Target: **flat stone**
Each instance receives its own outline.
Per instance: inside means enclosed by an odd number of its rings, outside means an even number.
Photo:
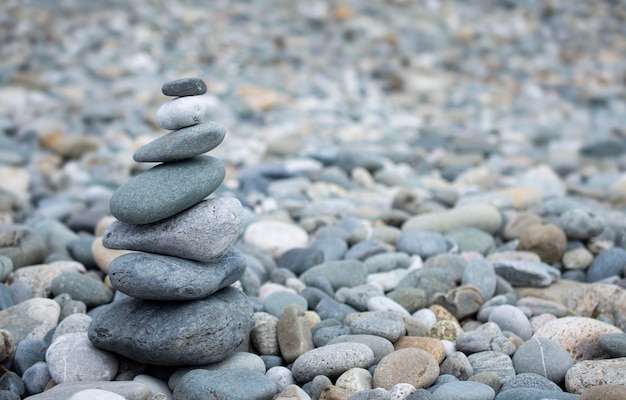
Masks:
[[[69,294],[73,300],[80,301],[84,303],[89,308],[108,303],[113,299],[113,292],[103,282],[83,274],[77,273],[67,272],[61,274],[51,281],[51,287],[52,295],[57,296],[63,293]]]
[[[75,313],[70,315],[61,321],[56,327],[52,336],[52,343],[61,336],[70,333],[87,333],[90,324],[92,320],[92,317],[86,314]]]
[[[492,351],[484,351],[476,353],[467,356],[474,371],[474,374],[478,374],[484,372],[495,372],[503,380],[511,376],[515,376],[516,374],[511,358],[507,355],[500,352]]]
[[[85,273],[86,269],[79,263],[72,261],[57,261],[47,264],[33,265],[20,268],[14,272],[10,279],[11,284],[24,284],[28,286],[32,293],[33,297],[41,297],[46,298],[52,296],[52,282],[63,273]]]
[[[222,197],[205,200],[187,210],[165,220],[145,225],[136,225],[118,221],[110,225],[105,232],[102,243],[107,247],[113,249],[126,249],[142,251],[190,259],[205,262],[209,262],[223,256],[239,236],[242,228],[242,205],[237,199],[233,198]]]
[[[568,392],[580,394],[586,389],[596,386],[605,385],[626,385],[626,374],[623,373],[626,369],[626,358],[614,358],[616,359],[598,360],[586,360],[578,362],[568,370],[565,379],[565,387]]]
[[[555,383],[541,375],[533,373],[519,373],[516,375],[508,378],[504,380],[500,391],[502,392],[520,387],[529,388],[534,388],[558,392],[562,392],[562,389]]]
[[[68,333],[57,338],[47,349],[45,358],[48,366],[51,377],[57,383],[72,381],[105,381],[112,380],[118,372],[118,362],[117,357],[113,354],[94,347],[90,341],[86,332],[76,332],[74,333]]]
[[[606,385],[594,386],[584,390],[581,394],[579,400],[621,400],[626,398],[626,386],[617,384],[613,385]]]
[[[489,315],[488,322],[494,322],[503,330],[507,330],[512,332],[519,336],[524,341],[530,339],[532,333],[529,320],[523,312],[517,307],[509,305],[502,305],[494,308],[494,309]]]
[[[228,286],[237,281],[245,271],[247,264],[241,252],[232,246],[224,256],[209,262],[203,262],[151,253],[134,253],[123,255],[113,260],[109,267],[109,275],[112,285],[118,290],[132,297],[151,300],[191,300],[204,298],[223,288]]]
[[[225,176],[224,164],[219,160],[210,156],[202,155],[193,158],[175,162],[160,164],[134,177],[119,187],[114,193],[110,200],[110,213],[119,220],[129,224],[148,224],[163,220],[191,207],[201,201],[219,187]]]
[[[495,270],[491,262],[481,258],[477,258],[469,261],[463,271],[461,282],[462,285],[473,285],[481,291],[484,301],[492,298],[495,293],[496,285],[496,275]]]
[[[346,371],[351,368],[369,368],[373,363],[374,359],[374,355],[371,349],[365,344],[348,342],[344,343],[331,344],[310,350],[303,354],[295,360],[292,366],[292,372],[296,381],[303,383],[310,381],[317,375],[325,375],[332,379],[336,378]]]
[[[394,345],[388,340],[380,336],[365,334],[350,334],[337,337],[329,341],[327,344],[345,343],[348,342],[365,344],[371,349],[374,355],[374,360],[373,364],[377,364],[383,357],[394,351]]]
[[[152,141],[138,148],[133,154],[133,159],[137,162],[175,162],[193,158],[214,149],[221,144],[227,132],[224,127],[214,122],[209,121],[171,132]]]
[[[113,392],[108,391],[99,389],[86,389],[75,393],[68,398],[68,400],[125,400],[125,398]]]
[[[413,336],[402,336],[393,344],[395,350],[406,348],[415,348],[426,351],[434,357],[439,365],[446,358],[446,354],[444,344],[439,340],[434,338]]]
[[[469,331],[463,333],[456,338],[456,349],[465,353],[468,354],[476,353],[486,351],[496,351],[510,356],[515,353],[516,349],[514,344],[503,335],[492,331],[476,329]]]
[[[410,271],[398,284],[396,288],[404,288],[406,287],[422,289],[426,294],[426,298],[430,301],[433,295],[438,292],[442,293],[446,293],[456,288],[455,281],[444,271],[437,269],[431,269],[421,268]]]
[[[495,245],[495,243],[492,235],[482,230],[472,227],[465,227],[461,228],[456,228],[449,231],[445,232],[446,236],[453,239],[457,243],[460,252],[473,251],[483,254],[487,254]]]
[[[424,259],[435,256],[435,255],[448,252],[452,248],[452,244],[441,234],[436,232],[414,231],[404,231],[398,238],[396,242],[397,249],[411,255],[418,255]]]
[[[186,97],[178,97],[165,103],[158,108],[155,115],[156,122],[162,129],[175,130],[195,125],[201,122],[206,112],[206,104],[202,99],[195,96],[188,96]]]
[[[370,274],[390,271],[398,269],[407,269],[411,262],[410,256],[403,252],[387,252],[371,256],[366,259],[364,263]]]
[[[368,334],[380,336],[388,340],[393,343],[405,334],[406,330],[404,322],[401,316],[395,313],[380,311],[364,312],[356,317],[349,324],[351,334]]]
[[[598,339],[605,335],[615,333],[623,333],[619,328],[595,319],[584,317],[563,317],[547,323],[538,329],[533,336],[535,338],[547,338],[553,340],[567,350],[572,356],[575,362],[585,360],[594,359],[602,357],[604,353],[597,344]]]
[[[596,282],[608,277],[616,275],[619,276],[624,276],[624,267],[626,264],[626,250],[618,247],[614,247],[606,250],[597,255],[587,270],[587,282]]]
[[[243,293],[232,287],[227,287],[204,299],[185,302],[170,302],[135,299],[130,297],[116,301],[95,316],[89,330],[89,337],[97,347],[117,353],[140,362],[161,365],[198,365],[221,361],[233,352],[248,336],[253,326],[253,313],[251,304]]]
[[[204,398],[208,395],[215,398],[226,398],[234,400],[271,400],[277,391],[277,386],[275,382],[259,372],[247,370],[229,370],[211,371],[200,369],[196,369],[189,372],[181,378],[174,389],[173,395],[176,400],[191,400]]]
[[[372,386],[376,388],[383,388],[389,390],[395,385],[399,383],[408,383],[417,388],[423,388],[428,387],[434,383],[439,375],[439,365],[435,358],[427,352],[416,348],[406,348],[397,350],[383,358],[378,364],[373,375]]]
[[[543,287],[548,286],[556,280],[549,272],[551,271],[550,266],[542,262],[530,261],[501,260],[497,261],[492,261],[496,274],[504,279],[514,286],[532,286]]]
[[[547,399],[554,400],[579,400],[579,395],[577,394],[562,392],[558,392],[534,388],[515,388],[500,393],[496,396],[496,400],[543,400]]]
[[[502,221],[501,215],[497,208],[486,204],[473,204],[469,205],[457,207],[445,211],[422,214],[409,218],[402,226],[402,231],[427,231],[443,233],[456,228],[467,227],[472,227],[477,228],[492,234],[496,233],[501,227]]]
[[[427,306],[428,302],[425,291],[421,289],[404,287],[405,288],[398,288],[387,293],[386,296],[397,303],[410,313],[413,313]]]
[[[543,299],[531,296],[521,298],[517,302],[517,307],[527,310],[531,310],[532,316],[537,316],[543,314],[551,314],[558,318],[571,315],[572,311],[562,304],[554,301]]]
[[[252,328],[250,339],[252,344],[259,354],[264,355],[279,355],[280,353],[277,337],[277,332],[278,318],[270,314],[263,312],[256,312],[254,315],[255,324],[253,330]]]
[[[199,78],[187,77],[189,78],[182,78],[172,81],[164,83],[161,90],[164,95],[169,96],[191,96],[202,95],[207,92],[207,87],[204,81]]]
[[[300,275],[313,266],[323,263],[325,260],[325,256],[323,251],[317,248],[311,247],[307,248],[294,248],[287,251],[280,256],[277,261],[277,265],[283,268],[287,268],[295,274]]]
[[[287,307],[279,319],[276,330],[276,334],[281,355],[284,360],[288,362],[292,362],[302,355],[314,348],[312,332],[305,317],[304,311],[294,304]]]
[[[271,294],[266,297],[263,302],[265,311],[275,316],[280,318],[287,307],[292,304],[297,305],[301,309],[306,311],[308,304],[305,298],[294,293],[284,291],[280,291]]]
[[[0,326],[11,334],[11,335],[16,346],[23,340],[28,339],[43,339],[49,330],[57,326],[60,313],[60,307],[58,303],[51,299],[39,298],[32,298],[4,310],[0,311]]]

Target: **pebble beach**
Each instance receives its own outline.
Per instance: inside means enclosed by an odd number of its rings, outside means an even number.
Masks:
[[[187,400],[219,398],[273,400],[611,400],[626,398],[626,1],[445,0],[279,0],[151,1],[5,0],[0,21],[0,400]]]

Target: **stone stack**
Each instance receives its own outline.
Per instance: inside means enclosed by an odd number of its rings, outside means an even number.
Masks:
[[[89,337],[94,345],[143,363],[169,366],[198,365],[220,361],[232,353],[247,337],[253,326],[253,312],[251,303],[241,291],[230,286],[240,278],[246,269],[245,258],[233,245],[242,230],[242,205],[234,198],[207,198],[223,181],[226,169],[220,160],[204,154],[218,146],[225,136],[226,130],[214,122],[201,123],[205,110],[205,104],[200,96],[207,91],[206,85],[198,78],[185,78],[164,84],[163,94],[176,97],[158,108],[156,119],[160,127],[173,131],[137,149],[132,158],[138,162],[155,162],[159,164],[136,176],[115,190],[110,202],[111,213],[117,220],[109,226],[103,237],[104,246],[111,249],[124,249],[137,251],[117,257],[108,265],[111,284],[119,291],[127,295],[113,303],[94,317],[89,329]]]

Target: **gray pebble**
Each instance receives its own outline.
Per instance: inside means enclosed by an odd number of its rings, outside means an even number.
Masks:
[[[364,262],[364,264],[370,274],[391,271],[397,269],[407,269],[411,261],[409,255],[403,252],[386,252],[384,253],[378,254],[367,258]]]
[[[296,381],[303,383],[311,380],[318,375],[325,375],[331,378],[336,378],[344,372],[351,368],[367,368],[373,364],[374,359],[374,355],[371,349],[367,346],[361,343],[338,343],[310,350],[298,357],[293,364],[292,368],[292,372]]]
[[[597,255],[587,270],[587,282],[596,282],[614,275],[622,277],[624,276],[624,265],[626,265],[626,250],[619,247],[614,247],[604,251]]]
[[[317,249],[323,252],[324,258],[323,260],[324,262],[341,260],[347,251],[348,247],[346,240],[336,237],[328,237],[324,238],[319,238],[311,244],[310,249]]]
[[[355,244],[351,247],[348,250],[344,256],[344,260],[358,260],[363,261],[372,256],[379,254],[384,253],[389,251],[389,246],[384,242],[380,240],[374,239],[370,239],[368,240],[364,240]]]
[[[214,157],[204,155],[172,163],[162,163],[134,177],[119,187],[114,193],[110,200],[110,213],[119,220],[129,224],[147,224],[163,220],[176,214],[198,203],[218,188],[225,176],[225,171],[223,163]]]
[[[515,388],[500,393],[497,395],[495,400],[542,400],[546,399],[555,400],[579,400],[580,395],[572,393],[558,392],[534,388]]]
[[[615,334],[610,334],[601,336],[598,340],[598,346],[608,355],[613,358],[626,357],[626,333],[617,333]]]
[[[556,280],[549,272],[550,265],[541,262],[533,261],[529,261],[497,260],[493,264],[496,274],[505,279],[513,286],[525,286],[544,287],[549,285]]]
[[[555,383],[560,384],[564,381],[565,375],[568,369],[574,365],[573,359],[569,352],[559,344],[551,339],[543,338],[532,338],[521,345],[514,354],[512,359],[515,370],[518,374],[527,373],[532,373],[540,375]]]
[[[411,314],[427,306],[428,302],[425,291],[421,289],[415,288],[404,287],[402,288],[398,288],[387,293],[386,296],[400,305]]]
[[[342,260],[338,261],[331,261],[312,267],[299,277],[306,285],[312,279],[321,276],[327,278],[330,282],[334,290],[344,287],[354,287],[365,283],[367,278],[367,270],[361,261],[355,260]]]
[[[595,214],[582,208],[573,208],[562,213],[554,223],[563,230],[569,239],[578,239],[585,240],[597,235],[603,231],[605,224],[603,220]]]
[[[406,334],[406,329],[404,321],[401,316],[394,313],[377,311],[373,311],[360,314],[350,322],[350,330],[351,334],[369,334],[382,337],[393,343]]]
[[[22,378],[27,394],[32,395],[43,392],[51,379],[47,364],[43,360],[37,362],[32,365],[21,374]]]
[[[427,298],[429,301],[436,292],[446,293],[457,287],[454,280],[443,271],[436,269],[427,269],[423,268],[410,271],[395,287],[399,288],[409,287],[421,289],[426,293]]]
[[[295,248],[288,250],[279,257],[276,264],[280,267],[288,269],[297,275],[300,275],[313,266],[323,263],[325,260],[325,255],[323,251],[317,248],[312,247],[308,248]]]
[[[437,269],[446,272],[447,275],[456,282],[460,282],[467,264],[467,262],[464,258],[457,254],[438,254],[429,258],[424,264],[424,269]]]
[[[488,322],[495,322],[501,329],[510,331],[516,334],[524,341],[530,339],[532,332],[528,318],[519,308],[511,305],[502,305],[496,307],[489,315]]]
[[[476,286],[482,293],[484,302],[493,297],[496,289],[496,274],[493,265],[488,261],[484,259],[473,259],[468,262],[464,269],[461,281],[462,286],[470,284]]]
[[[501,379],[505,379],[516,374],[511,358],[507,355],[500,352],[492,351],[483,351],[469,355],[468,358],[471,364],[475,374],[490,371],[497,373]]]
[[[446,236],[454,240],[457,244],[460,252],[471,251],[475,251],[482,254],[487,254],[495,245],[494,239],[492,235],[480,229],[471,227],[461,227],[463,228],[458,228],[445,232]]]
[[[339,325],[335,326],[330,326],[319,329],[314,333],[313,338],[313,342],[316,347],[320,347],[324,346],[335,339],[339,337],[352,334],[351,333],[350,327],[343,325]]]
[[[39,339],[24,339],[17,346],[13,357],[12,366],[14,371],[21,375],[28,369],[36,363],[39,362],[44,361],[45,357],[45,352],[48,346],[47,343]]]
[[[173,392],[174,397],[178,400],[191,400],[205,398],[209,394],[218,398],[226,398],[234,400],[265,399],[269,400],[276,394],[278,386],[273,380],[256,371],[246,370],[230,370],[210,371],[202,369],[194,369],[183,376],[176,385]]]
[[[403,232],[398,238],[396,243],[397,249],[411,255],[418,255],[424,259],[426,259],[435,255],[448,252],[452,247],[450,242],[441,234],[434,232],[410,231],[406,232]]]
[[[326,297],[321,299],[315,308],[316,313],[320,316],[321,320],[330,319],[344,320],[347,315],[357,312],[354,308],[342,303],[340,303],[329,297]]]
[[[204,81],[198,78],[181,78],[176,80],[168,82],[163,84],[162,89],[162,93],[167,96],[191,96],[202,95],[207,92],[207,87]]]
[[[480,382],[462,381],[450,382],[440,386],[433,394],[433,400],[492,400],[495,396],[494,390],[489,386]]]
[[[534,388],[549,391],[562,392],[562,389],[555,383],[543,376],[533,373],[522,373],[505,379],[503,382],[500,392],[502,392],[520,387],[527,388]]]
[[[293,304],[306,311],[308,304],[306,299],[296,294],[285,291],[278,291],[267,296],[264,300],[264,309],[266,312],[279,318],[281,317],[284,311],[289,305]]]
[[[65,293],[69,294],[73,300],[82,301],[88,307],[93,307],[111,302],[114,293],[102,282],[87,275],[76,273],[63,273],[52,280],[51,286],[52,294],[55,296]]]
[[[367,304],[369,299],[375,296],[381,296],[385,294],[379,286],[370,284],[364,284],[350,288],[344,287],[339,289],[335,294],[335,299],[352,307],[359,311],[365,311],[369,308]]]
[[[0,254],[11,259],[14,269],[31,265],[41,264],[48,253],[48,249],[45,239],[31,228],[21,225],[12,225],[4,224],[0,226],[0,233],[4,239],[0,245]]]
[[[0,255],[0,282],[5,282],[8,276],[12,273],[14,269],[14,265],[12,259],[5,255]]]

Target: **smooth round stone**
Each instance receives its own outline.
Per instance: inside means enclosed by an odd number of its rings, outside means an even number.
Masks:
[[[474,374],[473,369],[467,357],[462,351],[457,351],[446,357],[444,361],[440,365],[440,374],[447,374],[452,375],[460,380],[465,381],[471,377]]]
[[[221,144],[226,134],[226,129],[222,126],[214,122],[210,121],[188,127],[176,130],[158,138],[138,148],[133,154],[133,159],[137,162],[174,162],[193,158],[214,149]]]
[[[161,365],[198,365],[221,361],[233,352],[249,334],[253,326],[253,313],[251,304],[243,293],[232,287],[227,287],[204,299],[184,302],[170,302],[135,299],[130,297],[116,301],[110,306],[95,315],[89,330],[89,337],[96,346],[122,355],[140,362]]]
[[[532,316],[536,316],[544,314],[551,314],[558,318],[568,315],[572,311],[559,302],[529,296],[519,299],[516,304],[520,309],[529,310]]]
[[[426,294],[423,290],[415,288],[406,288],[398,288],[386,294],[387,297],[397,303],[410,313],[413,313],[427,306],[428,305],[428,301],[426,297]]]
[[[593,386],[584,390],[581,394],[579,400],[621,400],[626,398],[626,386],[617,384],[618,385],[607,385]]]
[[[402,336],[394,344],[394,349],[397,350],[405,348],[417,348],[426,351],[434,357],[439,364],[443,361],[446,356],[446,352],[445,347],[442,341],[434,338],[410,336]]]
[[[0,282],[2,282],[6,281],[7,277],[12,273],[14,269],[14,265],[12,259],[5,255],[0,255]]]
[[[250,339],[255,349],[262,355],[280,355],[277,338],[277,332],[278,318],[265,312],[255,312],[254,317],[255,325],[251,332]]]
[[[364,262],[369,274],[393,271],[397,269],[404,269],[408,268],[411,262],[410,256],[403,252],[387,252],[385,253],[377,254],[367,258]]]
[[[494,296],[496,287],[496,275],[495,270],[491,262],[481,258],[477,258],[469,261],[465,266],[461,280],[461,285],[472,285],[478,288],[481,292],[483,296],[483,300],[486,301]]]
[[[529,339],[532,335],[532,333],[529,320],[523,312],[517,307],[509,305],[502,305],[494,308],[494,309],[489,315],[488,321],[496,323],[501,329],[510,331],[516,334],[525,341]]]
[[[48,253],[48,249],[45,239],[31,228],[21,225],[12,225],[0,225],[0,256],[8,257],[12,261],[13,267],[16,270],[22,267],[42,263]]]
[[[566,235],[560,227],[550,224],[545,223],[532,225],[522,232],[519,238],[518,250],[529,251],[538,254],[542,261],[548,263],[554,263],[561,259],[567,248],[567,239]]]
[[[299,226],[280,221],[262,220],[263,221],[254,222],[246,227],[243,238],[245,242],[259,247],[270,253],[277,260],[282,254],[291,249],[306,247],[308,240],[308,234]]]
[[[98,267],[91,250],[95,237],[90,235],[82,235],[78,237],[80,238],[67,242],[67,248],[69,253],[73,259],[79,262],[84,265],[88,269],[97,269]]]
[[[574,316],[576,317],[565,317],[554,320],[540,327],[533,335],[534,338],[547,338],[553,340],[567,350],[572,356],[575,362],[583,360],[594,359],[602,357],[604,353],[600,348],[597,343],[600,337],[608,334],[619,333],[623,333],[619,328],[601,321],[591,318]]]
[[[8,308],[14,305],[15,303],[11,294],[11,290],[8,286],[3,283],[0,283],[0,310],[3,310]]]
[[[492,235],[482,230],[471,227],[464,227],[462,228],[458,228],[445,232],[446,236],[453,239],[459,247],[459,252],[471,251],[475,251],[486,255],[495,245]]]
[[[330,344],[323,347],[310,350],[303,354],[294,361],[292,368],[292,372],[295,379],[299,382],[306,382],[311,381],[316,375],[325,375],[332,379],[339,376],[350,368],[369,368],[373,363],[374,359],[374,355],[371,349],[365,344],[348,342],[350,343],[344,343]]]
[[[342,287],[347,287],[349,288],[364,284],[366,283],[368,273],[366,268],[361,261],[355,260],[341,260],[337,261],[330,261],[313,267],[309,269],[299,277],[306,285],[311,280],[317,277],[324,277],[328,279],[335,291]]]
[[[335,386],[346,390],[349,396],[363,391],[367,391],[371,389],[371,382],[372,376],[368,370],[361,368],[351,368],[339,376],[336,381]]]
[[[474,374],[478,374],[484,372],[495,372],[501,379],[505,379],[516,374],[511,358],[507,355],[496,351],[483,351],[481,352],[475,353],[468,356],[468,359],[474,371]]]
[[[587,270],[587,282],[596,282],[608,277],[616,275],[623,277],[624,275],[624,267],[626,264],[626,250],[618,247],[614,247],[606,250],[597,255]]]
[[[602,336],[599,338],[597,343],[601,350],[602,350],[611,357],[617,358],[622,357],[626,357],[626,333],[618,333],[614,334],[610,334]]]
[[[569,239],[575,239],[586,240],[599,234],[603,231],[605,224],[601,218],[595,214],[587,210],[580,208],[575,208],[567,210],[561,214],[555,222],[555,224],[563,230]]]
[[[81,332],[86,333],[92,320],[90,316],[86,314],[72,314],[60,322],[55,329],[52,338],[53,343],[57,338],[63,335],[70,333],[76,333]]]
[[[369,299],[378,296],[384,296],[384,291],[378,285],[368,284],[364,284],[350,288],[344,287],[340,288],[335,294],[335,299],[361,311],[366,311],[368,308],[368,304]]]
[[[324,256],[323,259],[324,262],[341,260],[348,249],[348,245],[345,239],[335,237],[328,237],[324,238],[319,238],[311,244],[310,249],[316,249],[321,250]]]
[[[424,259],[443,253],[448,252],[451,248],[451,243],[442,235],[435,232],[413,231],[404,231],[398,238],[396,242],[397,249],[411,255],[418,255]]]
[[[616,359],[598,360],[586,360],[578,362],[568,370],[565,379],[565,387],[568,392],[580,394],[586,389],[593,386],[618,384],[621,385],[626,385],[626,374],[623,373],[626,369],[626,358],[614,358]]]
[[[179,96],[177,97],[204,95],[207,91],[207,87],[204,81],[199,78],[190,77],[186,78],[182,78],[172,81],[164,83],[162,87],[162,93],[167,96]]]
[[[13,357],[12,365],[15,372],[21,375],[28,369],[38,362],[44,361],[45,357],[45,354],[48,344],[40,339],[25,339],[18,344],[15,350]]]
[[[495,391],[489,386],[480,382],[462,381],[456,382],[449,382],[442,385],[433,392],[433,400],[492,400],[495,396]]]
[[[461,327],[457,322],[449,320],[439,320],[429,329],[423,334],[427,337],[434,338],[441,340],[455,341],[458,336],[463,333],[463,329]]]
[[[242,228],[242,205],[237,199],[224,197],[204,200],[191,208],[163,221],[145,225],[136,225],[118,221],[110,225],[105,232],[103,243],[106,247],[114,249],[126,249],[142,251],[190,259],[203,262],[211,262],[224,255],[238,238]]]
[[[51,379],[47,364],[43,361],[38,361],[21,373],[22,379],[27,393],[31,395],[43,392]],[[42,360],[44,357],[42,354]]]
[[[308,248],[294,248],[287,251],[280,256],[277,261],[278,267],[285,268],[291,271],[297,275],[300,275],[313,266],[323,263],[325,259],[324,251],[316,248],[310,247]]]
[[[543,287],[548,286],[556,280],[552,273],[558,274],[558,270],[554,271],[556,269],[542,262],[532,261],[501,260],[491,262],[497,275],[503,278],[513,286],[524,286]]]
[[[203,262],[151,253],[132,253],[120,256],[113,260],[109,267],[109,276],[114,287],[124,293],[133,297],[151,300],[187,300],[202,299],[235,282],[241,277],[247,266],[246,261],[241,252],[232,246],[225,255],[213,261]]]
[[[12,371],[6,371],[0,378],[0,390],[4,390],[12,392],[22,397],[25,393],[25,387],[19,375]]]
[[[289,305],[293,304],[306,311],[308,304],[305,298],[296,294],[284,291],[273,293],[266,297],[263,303],[264,305],[264,311],[279,318],[280,318],[284,311]]]
[[[57,296],[64,293],[69,294],[72,299],[83,302],[89,308],[108,303],[113,299],[113,292],[102,282],[86,275],[75,273],[63,273],[54,279],[51,284],[52,295]]]
[[[122,396],[113,392],[108,391],[99,389],[87,389],[77,392],[69,397],[68,400],[125,400],[125,397]]]
[[[225,171],[223,163],[212,156],[202,155],[197,157],[176,162],[160,164],[134,177],[119,187],[114,193],[110,200],[110,213],[119,220],[129,224],[148,224],[163,220],[191,207],[200,202],[219,187],[224,179]]]
[[[593,254],[585,248],[576,248],[565,252],[562,258],[563,265],[566,270],[582,270],[587,268],[593,262],[594,258]]]
[[[43,339],[47,332],[51,329],[57,326],[60,313],[60,306],[54,300],[43,298],[33,298],[15,305],[5,310],[0,311],[0,327],[10,333],[17,346],[22,340],[29,339]]]
[[[462,351],[467,354],[476,353],[484,351],[497,351],[511,356],[516,350],[515,345],[502,334],[484,330],[477,330],[466,331],[456,338],[456,346],[457,350]]]
[[[322,320],[330,319],[343,320],[349,315],[357,312],[358,311],[348,305],[341,303],[330,298],[322,298],[319,302],[317,306],[315,307],[315,311],[319,316]]]
[[[406,333],[406,328],[403,320],[401,316],[393,312],[375,311],[363,313],[352,320],[349,325],[351,334],[369,334],[383,337],[393,343]]]
[[[178,97],[163,104],[157,109],[155,117],[157,123],[162,129],[175,130],[195,125],[201,122],[206,112],[206,104],[202,99],[195,96],[188,96],[186,97]]]
[[[194,369],[183,376],[177,384],[173,392],[174,398],[178,400],[193,400],[206,398],[209,396],[216,398],[226,398],[234,400],[271,400],[276,393],[278,386],[273,380],[258,372],[247,370],[229,370],[211,371],[200,369]]]
[[[495,400],[543,400],[547,399],[554,400],[579,400],[580,395],[571,393],[550,391],[541,389],[531,388],[514,388],[500,393],[496,396]]]
[[[533,373],[521,373],[504,380],[500,392],[520,387],[529,388],[534,388],[551,391],[562,392],[562,389],[554,382],[541,375]]]
[[[169,377],[167,384],[169,388],[174,389],[182,377],[190,371],[196,369],[200,369],[213,371],[232,370],[249,370],[258,372],[264,374],[266,371],[265,365],[262,359],[258,356],[251,353],[238,351],[233,353],[223,360],[215,363],[213,363],[191,367],[183,367],[178,369],[173,373]]]
[[[56,383],[60,383],[68,381],[85,381],[112,380],[118,370],[118,362],[116,356],[93,346],[86,333],[82,332],[76,333],[69,333],[60,337],[49,346],[46,352],[45,358],[48,365],[51,377]]]
[[[406,348],[395,351],[384,357],[378,364],[373,375],[372,386],[376,388],[383,388],[389,390],[395,385],[399,383],[408,383],[417,388],[423,388],[428,387],[434,383],[439,375],[439,364],[432,355],[425,351],[414,348]]]
[[[456,228],[469,227],[473,227],[487,232],[493,234],[500,230],[502,222],[502,217],[498,209],[490,205],[484,204],[472,204],[453,208],[445,211],[421,214],[409,218],[402,226],[402,231],[421,231],[438,232],[442,233]]]
[[[292,385],[296,383],[291,372],[288,368],[281,366],[276,366],[268,369],[265,375],[276,383],[278,387],[276,391],[283,391],[287,386]]]
[[[394,351],[394,345],[388,340],[380,336],[365,334],[348,334],[350,335],[345,335],[334,338],[327,343],[327,345],[341,343],[361,343],[367,345],[372,351],[374,355],[374,359],[373,364],[377,364],[386,355]]]
[[[313,336],[313,340],[315,347],[321,347],[327,344],[332,340],[338,337],[351,334],[350,328],[346,326],[342,325],[337,325],[333,326],[323,327],[316,330]]]

